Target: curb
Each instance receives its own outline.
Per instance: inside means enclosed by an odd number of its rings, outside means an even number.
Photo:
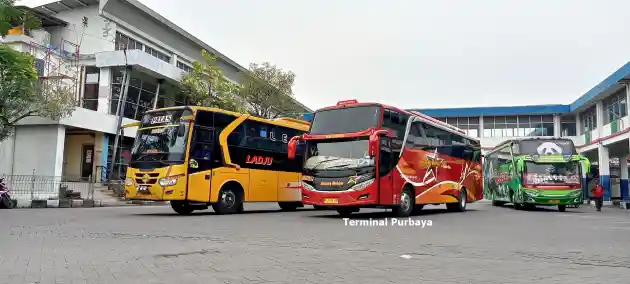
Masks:
[[[106,207],[140,206],[162,206],[171,204],[167,201],[162,202],[148,201],[120,201],[98,200],[84,200],[80,199],[76,200],[29,200],[13,199],[13,208],[83,208]]]

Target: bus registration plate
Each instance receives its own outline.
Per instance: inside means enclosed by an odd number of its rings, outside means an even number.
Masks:
[[[137,187],[137,189],[138,193],[143,194],[150,194],[150,192],[148,188],[149,187],[145,185],[141,185]]]
[[[325,204],[336,204],[340,203],[338,201],[338,199],[334,198],[325,198],[324,201]]]
[[[549,203],[556,204],[561,202],[558,200],[550,200]]]

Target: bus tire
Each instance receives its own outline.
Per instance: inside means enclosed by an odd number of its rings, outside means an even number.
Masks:
[[[401,197],[400,204],[394,208],[393,212],[395,216],[400,217],[409,217],[412,213],[414,209],[415,205],[415,196],[413,191],[410,187],[406,187],[403,191]]]
[[[446,204],[447,208],[448,211],[455,212],[462,212],[466,211],[467,203],[467,191],[464,187],[460,191],[459,197],[457,203],[448,203]]]
[[[515,200],[514,193],[513,191],[510,191],[510,200],[514,209],[517,210],[521,210],[522,208],[522,204],[519,203]]]
[[[566,205],[558,205],[558,211],[561,212],[565,212],[566,210]]]
[[[226,185],[220,190],[219,195],[218,202],[212,205],[213,210],[219,215],[230,214],[234,214],[242,211],[243,205],[243,191],[238,187],[234,185]]]
[[[282,211],[294,211],[303,206],[300,202],[280,202],[278,203]]]
[[[181,215],[190,215],[194,210],[192,206],[189,205],[187,201],[171,201],[170,204],[173,210],[177,213]]]

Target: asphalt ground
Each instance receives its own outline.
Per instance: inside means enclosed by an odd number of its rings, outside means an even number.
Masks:
[[[219,216],[210,210],[196,212],[189,216],[177,216],[169,206],[54,209],[22,209],[0,210],[0,277],[0,283],[298,283],[606,283],[630,283],[630,213],[620,209],[606,208],[600,213],[588,205],[562,213],[552,210],[516,211],[508,207],[493,207],[487,203],[470,204],[467,213],[449,213],[441,206],[428,206],[420,214],[408,219],[393,219],[385,210],[362,210],[347,221],[337,216],[336,211],[316,211],[309,208],[295,212],[280,212],[277,204],[246,204],[244,214]]]

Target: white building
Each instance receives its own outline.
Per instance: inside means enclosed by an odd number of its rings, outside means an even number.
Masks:
[[[18,49],[33,54],[40,60],[39,64],[58,66],[59,72],[76,77],[78,106],[70,117],[55,121],[34,117],[22,120],[16,128],[13,136],[0,144],[0,175],[32,175],[61,177],[72,180],[78,180],[90,177],[97,181],[105,180],[105,170],[109,168],[117,125],[116,113],[125,65],[132,68],[123,123],[133,122],[140,118],[144,111],[153,108],[154,102],[159,107],[185,104],[181,98],[173,97],[173,90],[183,73],[191,68],[191,63],[202,59],[200,50],[204,49],[217,56],[226,78],[237,83],[242,82],[245,68],[161,16],[136,0],[63,0],[32,8],[33,12],[43,20],[43,29],[26,35],[17,33],[6,36],[2,41]],[[123,159],[128,158],[135,131],[126,131],[120,149]],[[114,165],[115,173],[120,168],[125,169],[124,161],[119,165]],[[305,112],[313,111],[296,101]],[[50,75],[52,70],[46,70],[40,75]]]
[[[630,151],[630,103],[630,63],[627,63],[570,104],[562,105],[545,105],[494,107],[484,107],[433,109],[413,109],[434,117],[465,130],[469,135],[481,138],[481,143],[485,150],[489,150],[508,138],[539,136],[559,136],[572,139],[578,151],[589,159],[593,164],[597,165],[600,181],[605,190],[605,200],[630,200],[628,181],[628,158]]]

